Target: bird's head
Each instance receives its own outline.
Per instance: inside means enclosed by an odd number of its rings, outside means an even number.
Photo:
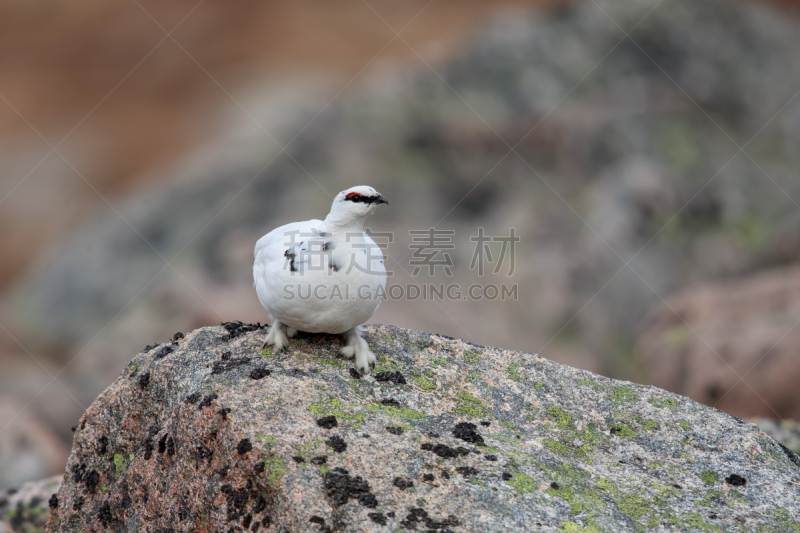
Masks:
[[[342,227],[360,223],[363,224],[364,219],[375,211],[380,204],[388,204],[387,199],[371,187],[362,185],[349,188],[337,194],[334,199],[330,213],[325,221]]]

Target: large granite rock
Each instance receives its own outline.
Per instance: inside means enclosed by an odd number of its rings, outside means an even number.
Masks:
[[[88,408],[75,433],[73,449],[48,531],[432,531],[538,531],[578,533],[653,531],[797,531],[800,527],[800,459],[749,423],[656,388],[616,381],[551,362],[536,355],[480,346],[436,335],[388,326],[371,326],[366,337],[379,359],[372,375],[361,377],[336,354],[341,342],[332,336],[301,335],[283,355],[260,350],[263,329],[232,324],[195,331],[171,343],[148,348],[132,360],[117,380]]]

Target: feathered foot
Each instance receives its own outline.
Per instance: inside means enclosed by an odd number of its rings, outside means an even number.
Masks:
[[[274,320],[264,341],[262,348],[266,348],[269,346],[273,346],[276,352],[281,352],[288,343],[288,337],[296,334],[296,330],[293,328],[289,328],[293,333],[287,337],[287,326],[276,320]]]
[[[345,345],[340,350],[340,354],[348,358],[355,358],[355,364],[356,368],[361,374],[365,374],[375,363],[376,359],[374,353],[369,349],[369,345],[361,336],[361,331],[360,327],[356,327],[349,330],[343,334]]]

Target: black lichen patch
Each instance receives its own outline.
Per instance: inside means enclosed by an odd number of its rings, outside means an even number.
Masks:
[[[426,482],[432,482],[435,480],[435,476],[432,474],[424,474],[422,478],[423,481]]]
[[[371,493],[366,493],[359,496],[358,500],[361,505],[368,508],[373,508],[377,507],[378,503],[377,498]]]
[[[480,472],[479,471],[472,467],[462,466],[463,467],[458,467],[454,470],[460,474],[466,477],[476,475]]]
[[[441,443],[434,445],[430,443],[425,443],[420,446],[422,450],[430,451],[442,458],[452,458],[469,454],[469,450],[465,448],[461,447],[454,449],[446,445]]]
[[[229,332],[221,337],[223,341],[228,341],[233,339],[238,336],[248,332],[264,329],[267,326],[263,326],[259,323],[255,324],[247,324],[240,321],[231,321],[220,324]]]
[[[737,474],[732,474],[725,479],[726,483],[733,486],[742,486],[746,485],[747,481],[745,478]]]
[[[73,465],[72,470],[72,477],[76,483],[84,483],[88,492],[94,495],[99,481],[99,473],[93,469],[88,471],[88,466],[84,463],[77,465]]]
[[[107,453],[108,447],[108,439],[106,436],[102,436],[98,439],[97,450],[98,455],[104,455]]]
[[[361,379],[361,373],[356,369],[351,367],[349,370],[350,377],[354,379]]]
[[[100,507],[97,515],[97,519],[102,523],[103,527],[107,527],[114,521],[114,517],[111,511],[110,503],[106,502]]]
[[[393,485],[401,490],[405,490],[414,486],[413,481],[399,477],[396,477],[393,482]]]
[[[483,426],[487,427],[491,425],[491,422],[489,421],[482,421],[479,423]]]
[[[338,423],[336,417],[332,415],[318,419],[316,422],[318,426],[328,429],[338,426]]]
[[[416,530],[418,524],[423,524],[429,531],[434,530],[450,531],[447,527],[460,525],[459,520],[453,515],[449,515],[446,519],[438,520],[432,518],[423,508],[409,508],[410,512],[401,523],[406,529]]]
[[[246,530],[249,528],[252,522],[252,514],[247,514],[242,521],[242,527]]]
[[[496,455],[492,454],[488,454],[484,455],[484,458],[489,461],[497,461],[498,459]]]
[[[557,482],[552,482],[550,485],[550,487],[554,490],[560,490],[561,487],[560,486]]]
[[[405,430],[401,427],[395,426],[389,426],[384,429],[390,433],[396,435],[403,435],[404,431]]]
[[[246,364],[250,363],[252,359],[248,357],[241,357],[243,358],[230,359],[228,360],[214,361],[212,365],[212,370],[211,374],[216,375],[224,373],[230,371]]]
[[[797,466],[800,467],[800,455],[799,455],[781,443],[777,442],[778,445],[789,459],[791,461]]]
[[[384,526],[388,524],[386,518],[383,513],[377,512],[372,512],[368,514],[370,520],[379,525]]]
[[[270,375],[271,371],[265,368],[261,367],[254,370],[249,374],[250,378],[254,380],[259,380],[265,377]]]
[[[335,506],[340,506],[346,504],[349,498],[358,499],[365,494],[370,493],[370,486],[361,476],[351,477],[346,469],[338,467],[330,471],[325,473],[324,482],[327,496],[330,498]]]
[[[173,335],[172,340],[173,344],[177,344],[179,340],[185,338],[185,335],[181,332],[177,332]]]
[[[185,399],[185,403],[190,405],[194,405],[195,404],[199,401],[202,396],[203,395],[199,392],[194,392],[186,397]]]
[[[158,453],[162,454],[165,453],[166,449],[166,443],[168,436],[169,435],[165,433],[162,437],[158,442]]]
[[[477,432],[477,425],[467,422],[461,422],[456,425],[452,435],[457,438],[473,444],[481,445],[485,444],[483,437]]]
[[[237,452],[239,455],[243,455],[247,453],[253,449],[253,446],[249,438],[242,438],[237,445]]]
[[[248,501],[250,492],[245,486],[235,491],[230,484],[224,484],[220,490],[226,497],[228,507],[227,512],[227,519],[229,522],[240,518],[244,512]]]
[[[375,380],[379,382],[390,382],[398,384],[405,384],[407,383],[403,375],[398,371],[393,372],[383,372],[379,373],[374,376]]]
[[[57,509],[58,508],[59,502],[57,494],[53,494],[48,501],[49,508],[53,509]]]
[[[159,349],[155,351],[152,355],[154,359],[161,359],[173,352],[172,346],[166,345],[162,345]]]
[[[170,436],[167,440],[166,447],[166,452],[168,456],[174,456],[176,452],[174,439]]]
[[[301,456],[293,456],[292,459],[297,463],[304,463],[306,459]]]
[[[259,493],[255,494],[254,502],[252,507],[252,511],[254,514],[258,514],[265,510],[267,506],[267,502],[265,498]]]
[[[264,460],[259,462],[255,464],[254,470],[256,474],[260,474],[264,472],[266,467]]]
[[[333,436],[325,441],[327,445],[331,447],[335,452],[342,453],[347,449],[347,445],[343,438],[337,436]]]
[[[217,393],[212,393],[207,396],[199,403],[198,408],[199,409],[210,406],[213,401],[219,398]]]
[[[200,461],[206,460],[207,465],[210,465],[212,458],[213,460],[214,451],[204,446],[201,445],[197,447],[197,455]]]
[[[150,371],[148,371],[140,376],[139,381],[138,379],[138,384],[141,389],[145,389],[149,384],[151,375]]]
[[[316,515],[312,515],[309,519],[310,524],[311,523],[315,523],[320,525],[324,525],[325,524],[325,520],[323,518]]]
[[[225,420],[227,419],[227,415],[231,412],[231,408],[221,408],[218,412],[224,421]]]
[[[327,456],[322,455],[324,456],[318,456],[311,459],[310,462],[315,465],[321,465],[326,463],[327,461]]]
[[[386,399],[384,399],[380,401],[381,404],[386,406],[397,407],[397,408],[401,407],[401,405],[397,400],[390,398]]]

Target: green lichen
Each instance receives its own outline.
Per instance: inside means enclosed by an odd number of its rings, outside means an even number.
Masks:
[[[642,428],[647,431],[654,431],[659,429],[659,425],[655,420],[651,419],[645,419],[642,423]]]
[[[599,529],[592,525],[588,525],[583,527],[578,524],[574,522],[563,522],[559,528],[559,530],[565,533],[604,533]]]
[[[680,419],[676,421],[677,424],[687,431],[691,429],[691,424],[685,420]]]
[[[682,522],[692,530],[702,530],[709,531],[722,532],[722,529],[718,526],[705,522],[702,517],[699,513],[692,513],[684,516]]]
[[[275,355],[274,354],[271,349],[267,348],[264,348],[258,352],[258,355],[266,357],[272,357]]]
[[[366,407],[369,411],[376,412],[383,412],[393,417],[409,420],[418,420],[428,417],[425,413],[408,408],[402,407],[397,407],[374,403],[366,405]]]
[[[286,464],[281,458],[273,455],[270,455],[265,458],[264,463],[265,468],[264,475],[267,482],[269,484],[276,489],[280,489],[281,481],[288,471]]]
[[[432,358],[429,362],[430,366],[435,366],[433,367],[439,366],[444,367],[449,366],[450,363],[448,359],[443,357],[439,357],[435,358]]]
[[[794,519],[785,509],[780,508],[770,514],[774,520],[774,524],[771,524],[761,531],[765,533],[800,533],[800,522]]]
[[[478,418],[492,417],[491,410],[479,400],[467,392],[462,390],[456,396],[457,405],[455,411],[455,413]]]
[[[653,405],[660,408],[674,409],[678,406],[678,402],[672,399],[652,398],[647,401]]]
[[[574,419],[568,414],[559,406],[549,406],[545,410],[550,418],[554,420],[559,428],[569,428],[574,426]]]
[[[537,491],[539,484],[535,479],[521,472],[515,472],[511,479],[507,481],[508,485],[521,494],[529,494]]]
[[[536,382],[533,386],[534,388],[539,389],[544,387],[545,386],[543,382]]]
[[[592,379],[579,379],[578,382],[583,385],[590,387],[598,391],[610,391],[611,393],[608,399],[617,404],[622,404],[626,402],[630,403],[634,403],[638,401],[638,397],[635,393],[633,386],[629,385],[611,386],[613,385],[603,385]]]
[[[719,483],[719,476],[716,472],[709,470],[701,472],[700,477],[705,485],[713,485]]]
[[[409,377],[417,386],[424,390],[428,391],[435,390],[436,386],[435,382],[431,379],[427,377],[420,375],[413,375]]]
[[[131,375],[135,373],[138,369],[138,365],[134,364],[129,367],[129,372]]]
[[[269,443],[275,442],[278,438],[272,435],[262,434],[256,434],[255,437],[261,440],[263,440]]]
[[[377,359],[373,371],[375,374],[383,372],[392,372],[400,370],[400,366],[396,363],[389,360],[385,355],[381,354],[377,354]]]
[[[613,423],[608,426],[613,434],[622,438],[634,440],[638,433],[631,428],[631,427],[624,423]]]
[[[515,362],[509,365],[507,369],[510,378],[515,381],[522,381],[522,376],[519,371],[520,366],[521,367],[520,363]]]
[[[119,479],[120,477],[124,476],[127,470],[128,464],[126,457],[122,454],[115,454],[113,457],[113,462],[115,466],[115,479]]]
[[[366,413],[346,409],[339,398],[332,398],[324,399],[321,397],[319,403],[309,406],[308,410],[312,412],[316,418],[321,418],[327,416],[334,416],[339,420],[348,422],[355,427],[366,419]]]
[[[464,354],[464,358],[468,364],[473,364],[477,362],[480,358],[480,356],[474,353],[469,351],[465,351]]]
[[[318,357],[315,357],[315,361],[324,365],[341,370],[345,369],[345,366],[342,360],[334,357],[329,357],[322,356]]]

